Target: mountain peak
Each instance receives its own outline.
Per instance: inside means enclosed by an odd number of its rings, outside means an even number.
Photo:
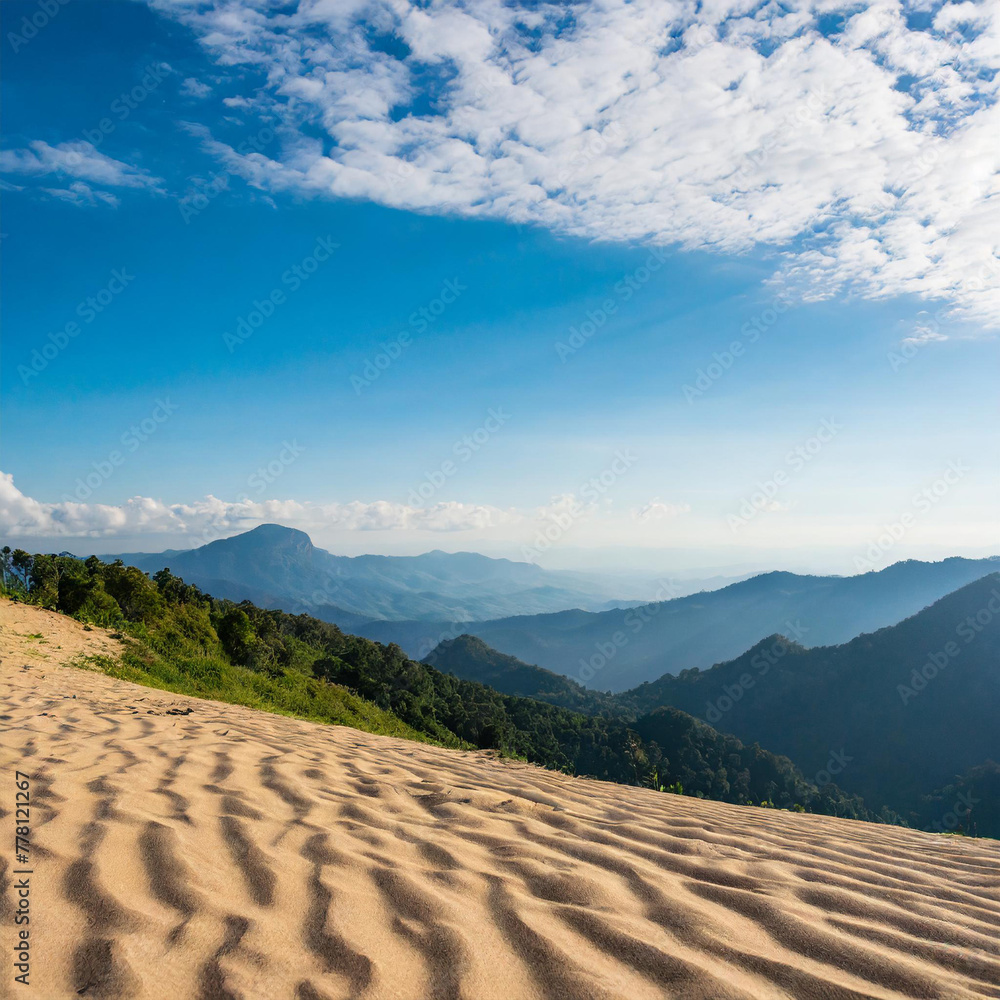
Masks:
[[[274,523],[266,523],[231,538],[230,541],[237,539],[252,539],[256,542],[262,542],[268,544],[281,544],[306,546],[312,548],[313,544],[309,535],[303,531]]]
[[[807,651],[807,647],[792,639],[779,633],[774,633],[757,642],[742,655],[739,659],[751,658],[760,654],[775,656],[783,656],[790,653],[803,653]]]

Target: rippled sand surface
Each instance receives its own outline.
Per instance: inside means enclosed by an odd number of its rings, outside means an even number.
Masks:
[[[695,1000],[1000,997],[1000,845],[840,820],[713,803],[550,773],[539,768],[162,693],[61,664],[81,652],[114,650],[114,641],[60,616],[3,602],[0,608],[0,804],[5,846],[13,840],[12,791],[14,768],[32,773],[32,987],[12,988],[13,905],[11,851],[3,851],[1,995],[49,998],[377,1000],[594,1000],[668,998]]]

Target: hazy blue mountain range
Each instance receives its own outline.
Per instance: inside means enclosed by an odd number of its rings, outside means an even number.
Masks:
[[[545,570],[533,564],[486,557],[476,553],[446,553],[438,550],[412,557],[366,555],[351,557],[334,555],[313,545],[307,533],[278,525],[270,524],[190,550],[103,556],[106,561],[116,558],[151,573],[165,567],[217,596],[295,612],[304,611],[349,629],[369,620],[400,619],[467,621],[576,608],[596,610],[644,603],[657,589],[652,579],[600,577],[574,572]],[[687,581],[691,590],[699,589],[699,581]]]
[[[469,680],[478,680],[510,695],[524,695],[579,711],[622,718],[646,739],[646,720],[660,705],[673,707],[710,723],[716,729],[792,758],[808,778],[820,786],[831,780],[848,792],[893,808],[915,825],[946,830],[956,814],[968,830],[970,818],[982,835],[1000,836],[991,790],[997,782],[1000,740],[1000,572],[970,583],[899,623],[839,645],[808,649],[784,636],[770,635],[736,658],[706,670],[692,669],[616,694],[586,690],[569,679],[496,652],[479,639],[468,636],[443,643],[427,660],[439,669]]]
[[[894,626],[859,636],[844,645],[807,649],[782,637],[767,638],[730,663],[661,680],[632,692],[639,704],[668,704],[702,718],[747,742],[757,741],[794,759],[808,776],[824,769],[832,755],[841,752],[849,758],[833,779],[844,788],[901,810],[970,769],[1000,758],[1000,572],[967,585]]]
[[[937,562],[903,561],[880,571],[849,577],[805,576],[782,572],[766,573],[712,592],[704,592],[646,606],[592,613],[582,610],[463,623],[439,622],[383,622],[360,626],[361,633],[379,642],[397,642],[412,656],[425,656],[443,640],[465,633],[479,637],[494,649],[570,677],[594,689],[621,691],[662,675],[733,659],[769,634],[782,633],[805,647],[838,644],[898,622],[962,586],[1000,568],[1000,557],[978,560],[952,558]]]

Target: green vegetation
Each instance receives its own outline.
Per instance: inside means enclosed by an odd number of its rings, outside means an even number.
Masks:
[[[527,664],[512,656],[497,651],[480,638],[466,634],[440,643],[422,662],[458,677],[486,684],[506,694],[528,697],[587,714],[611,714],[634,718],[636,713],[622,712],[625,706],[621,695],[586,688],[572,679],[544,668]]]
[[[84,562],[68,556],[37,555],[3,550],[3,588],[7,594],[123,633],[127,648],[120,662],[93,659],[85,665],[137,683],[319,721],[353,726],[367,731],[434,742],[445,746],[485,748],[571,773],[744,804],[764,803],[778,807],[875,820],[859,799],[850,797],[831,784],[821,790],[803,778],[790,761],[725,735],[675,709],[661,709],[631,723],[621,718],[581,713],[526,697],[503,694],[483,684],[462,679],[406,658],[401,649],[343,633],[337,626],[313,618],[212,598],[163,569],[151,577],[119,561],[108,565],[93,556]]]
[[[1000,765],[991,759],[982,764],[972,768],[946,786],[922,798],[912,817],[913,825],[932,832],[970,836],[1000,837]]]
[[[630,710],[649,711],[652,705],[669,705],[702,718],[747,742],[754,741],[789,756],[808,774],[827,771],[846,789],[899,812],[911,826],[932,830],[956,821],[955,804],[963,830],[976,830],[979,836],[1000,837],[997,779],[989,780],[989,762],[1000,760],[996,697],[1000,686],[1000,574],[993,573],[959,589],[898,624],[856,638],[840,646],[806,648],[778,635],[763,640],[735,660],[704,670],[691,669],[644,685],[617,696]],[[964,816],[959,796],[966,790],[978,800]]]
[[[318,680],[310,668],[318,653],[297,640],[275,641],[275,633],[262,621],[260,641],[237,649],[230,623],[245,613],[224,602],[217,602],[164,571],[152,581],[139,570],[90,558],[86,562],[63,556],[37,555],[6,549],[2,553],[2,590],[7,596],[69,614],[82,621],[121,631],[111,634],[127,641],[121,660],[94,656],[77,664],[126,680],[182,694],[213,699],[320,722],[342,724],[375,733],[426,741],[428,737],[388,712],[341,687]],[[234,643],[227,649],[218,629]]]
[[[623,720],[645,739],[663,746],[713,743],[706,731],[697,737],[667,736],[649,726],[660,706],[673,706],[683,720],[694,716],[725,729],[741,742],[759,744],[786,755],[807,773],[836,782],[868,803],[884,805],[913,826],[930,831],[959,831],[1000,838],[1000,747],[995,716],[1000,675],[1000,574],[991,574],[963,587],[900,623],[834,647],[805,647],[778,634],[765,638],[734,660],[703,670],[694,667],[615,694],[587,689],[567,678],[495,651],[478,638],[466,635],[442,643],[428,659],[440,668],[470,680],[483,680],[510,694],[523,694],[588,713]],[[721,750],[689,766],[698,774],[719,773],[718,761],[733,755]],[[766,768],[762,760],[748,770],[754,776]],[[717,797],[719,788],[700,786],[708,796]],[[670,753],[673,767],[680,767],[682,758]],[[791,781],[787,770],[771,779]],[[678,779],[688,789],[689,777]]]
[[[821,790],[802,776],[789,759],[773,755],[756,744],[748,746],[732,735],[721,733],[683,711],[651,704],[644,714],[633,692],[618,694],[589,690],[572,680],[494,650],[477,637],[466,635],[442,642],[425,661],[466,680],[474,677],[514,697],[531,698],[601,718],[603,725],[613,729],[621,727],[646,748],[643,782],[661,790],[727,801],[812,811],[855,818],[874,818],[858,797],[847,796],[832,784]],[[878,818],[894,823],[898,819],[886,810]]]

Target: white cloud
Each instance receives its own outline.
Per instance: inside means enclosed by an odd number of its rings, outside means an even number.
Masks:
[[[212,93],[212,88],[207,84],[194,77],[184,79],[180,87],[181,94],[199,99],[205,98]]]
[[[874,298],[907,294],[944,300],[966,319],[1000,326],[1000,6],[993,2],[943,4],[929,25],[917,27],[909,15],[927,5],[884,0],[865,5],[827,0],[778,6],[723,0],[695,5],[684,0],[604,0],[545,6],[488,0],[427,5],[398,0],[302,0],[296,11],[261,0],[236,0],[211,6],[152,0],[162,11],[189,24],[220,65],[248,67],[263,74],[267,84],[246,95],[262,113],[279,115],[292,135],[277,153],[241,155],[217,142],[214,152],[258,187],[372,200],[403,208],[532,222],[586,238],[653,242],[732,253],[763,246],[781,253],[776,281],[810,299],[855,291]],[[818,18],[842,15],[842,29],[824,37]]]
[[[771,499],[765,501],[757,506],[758,510],[766,512],[777,513],[790,511],[794,505],[793,504]]]
[[[686,504],[669,504],[663,502],[657,497],[632,512],[633,519],[640,522],[675,517],[681,514],[690,512],[691,508]]]
[[[0,534],[7,539],[72,537],[93,538],[151,534],[190,535],[193,544],[245,530],[262,523],[277,522],[305,530],[450,532],[490,528],[519,519],[521,514],[485,505],[442,502],[426,507],[415,507],[384,501],[324,505],[290,500],[251,500],[225,501],[212,496],[187,504],[166,504],[150,497],[133,497],[120,506],[69,501],[41,502],[25,495],[15,486],[12,475],[0,473]]]
[[[539,528],[558,523],[564,531],[583,522],[613,532],[624,528],[640,514],[618,516],[597,502],[585,502],[573,493],[552,497],[547,504],[523,509],[450,501],[418,506],[386,501],[323,504],[296,500],[224,500],[211,495],[189,503],[167,504],[151,497],[134,497],[119,505],[78,502],[68,497],[58,502],[42,502],[20,492],[11,475],[0,472],[0,535],[1,539],[116,538],[163,535],[192,546],[247,530],[259,524],[275,522],[339,540],[368,533],[382,533],[403,539],[443,533],[464,533],[472,537],[515,540],[536,534]],[[647,514],[637,519],[667,519],[690,510],[687,505],[665,504],[656,499],[641,509]]]
[[[263,523],[279,523],[306,531],[317,545],[347,554],[421,552],[433,548],[482,551],[522,559],[526,548],[538,547],[540,536],[552,542],[539,548],[538,562],[559,564],[560,553],[590,552],[595,560],[635,570],[639,557],[652,569],[681,565],[689,568],[740,564],[747,568],[771,568],[784,563],[802,568],[815,556],[835,572],[853,572],[844,553],[862,551],[881,526],[869,511],[845,501],[845,515],[834,519],[803,504],[785,516],[756,518],[736,540],[715,509],[687,512],[686,505],[664,504],[673,513],[638,520],[636,510],[616,514],[599,503],[584,503],[572,494],[552,498],[545,506],[521,509],[451,501],[418,508],[386,501],[321,504],[295,500],[225,500],[211,496],[188,503],[166,504],[150,497],[134,497],[121,504],[41,502],[20,492],[9,475],[0,472],[0,543],[33,550],[86,552],[159,551],[168,548],[191,548],[245,531]],[[951,516],[941,507],[941,517],[919,523],[893,551],[892,559],[994,554],[987,539],[997,538],[995,508],[987,483],[980,498]],[[793,507],[775,504],[775,512]]]
[[[63,189],[47,188],[40,189],[51,196],[79,206],[91,206],[99,204],[105,204],[116,208],[120,203],[120,199],[110,192],[93,190],[90,186],[80,180],[70,184],[68,188]]]
[[[911,335],[902,339],[901,344],[907,344],[917,346],[922,346],[928,343],[945,341],[949,339],[947,335],[941,333],[933,326],[918,324]]]
[[[95,192],[90,185],[95,184],[110,187],[160,190],[161,179],[152,175],[143,168],[135,167],[99,152],[91,143],[79,140],[62,143],[55,146],[41,140],[30,141],[27,148],[0,150],[0,171],[33,176],[53,175],[74,178],[77,182],[64,189],[42,188],[47,194],[80,204],[87,202],[92,204],[99,200],[110,204],[118,201],[113,196]]]

